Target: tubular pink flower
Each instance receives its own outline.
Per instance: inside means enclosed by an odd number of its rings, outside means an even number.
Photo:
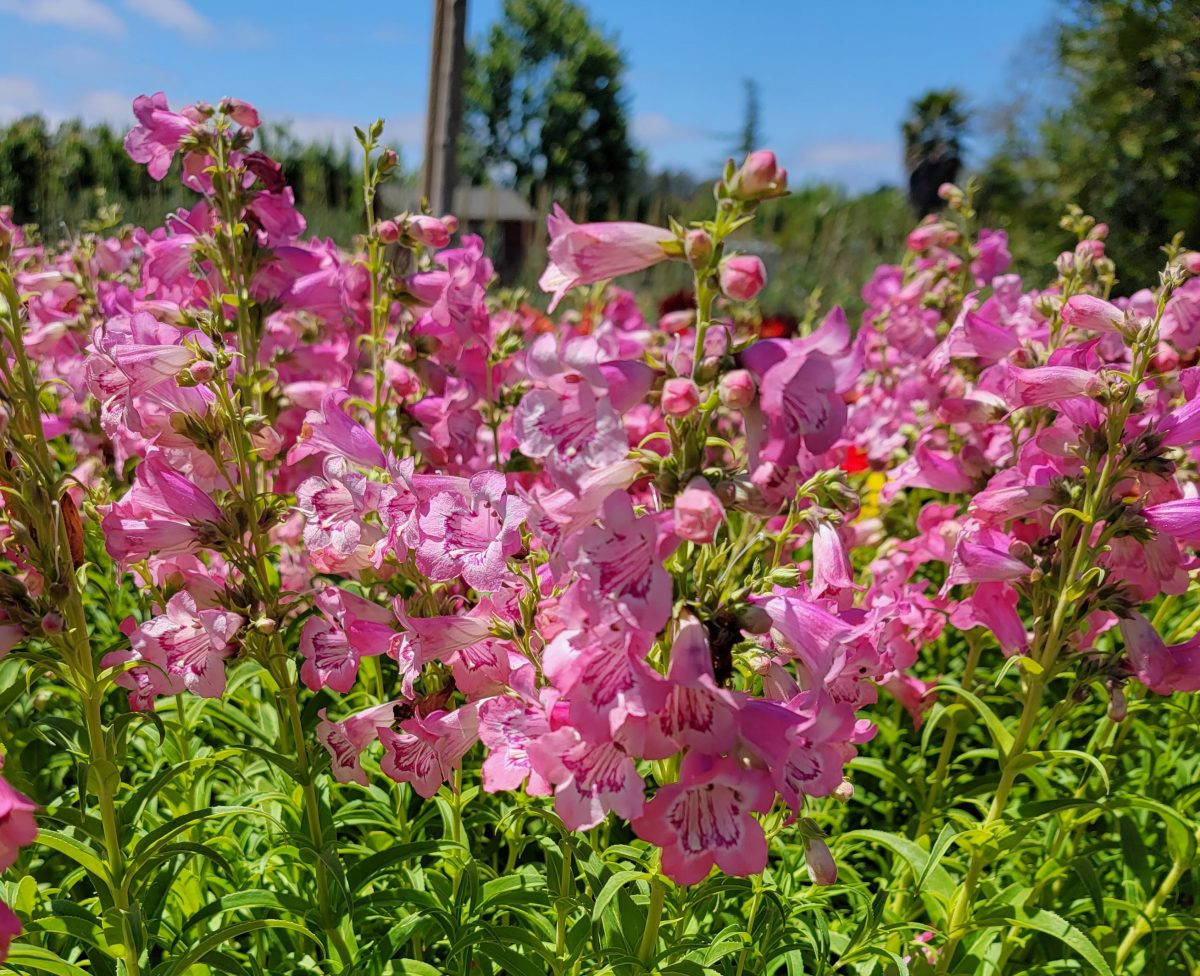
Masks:
[[[672,256],[664,246],[675,243],[676,239],[670,230],[634,222],[610,222],[575,224],[556,203],[547,222],[550,235],[549,252],[550,262],[539,280],[541,290],[554,294],[548,310],[553,311],[567,291],[576,287],[643,270]]]
[[[1061,311],[1062,322],[1070,326],[1095,332],[1110,333],[1119,333],[1125,322],[1125,312],[1110,303],[1093,295],[1079,294],[1071,297],[1064,304]]]
[[[1200,498],[1189,498],[1166,502],[1144,508],[1141,514],[1156,531],[1190,544],[1200,544]]]
[[[1200,692],[1200,635],[1178,645],[1166,645],[1153,626],[1143,615],[1135,611],[1128,617],[1121,620],[1120,627],[1125,643],[1130,665],[1137,679],[1151,691],[1163,695],[1179,692]]]
[[[1093,397],[1104,391],[1105,385],[1101,377],[1092,371],[1072,366],[1045,366],[1025,369],[1010,367],[1008,371],[1008,401],[1015,406],[1031,406],[1057,404],[1074,397]]]

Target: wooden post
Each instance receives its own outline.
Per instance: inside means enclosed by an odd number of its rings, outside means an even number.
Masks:
[[[468,0],[435,0],[422,189],[432,211],[439,216],[451,212],[457,175],[457,152],[462,110],[462,89],[465,58],[465,31]]]

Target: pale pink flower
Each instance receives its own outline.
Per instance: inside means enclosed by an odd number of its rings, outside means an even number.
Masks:
[[[461,576],[468,585],[481,592],[491,592],[500,588],[509,576],[506,559],[520,550],[522,545],[520,528],[529,509],[528,502],[506,493],[506,478],[500,472],[486,471],[473,475],[465,491],[444,491],[434,496],[429,503],[428,511],[420,517],[421,542],[417,552],[417,566],[433,580],[446,580]]]
[[[657,714],[662,733],[683,747],[714,755],[730,752],[736,739],[739,702],[734,694],[718,686],[715,680],[712,656],[704,627],[695,617],[688,616],[683,620],[671,648],[668,675],[670,690]]]
[[[487,699],[481,706],[479,713],[479,736],[489,753],[482,766],[483,787],[486,792],[493,793],[518,789],[524,783],[528,795],[547,796],[553,791],[550,785],[533,767],[528,752],[529,742],[551,731],[545,709],[509,695],[502,695]]]
[[[369,783],[360,761],[362,752],[379,737],[379,730],[392,727],[396,718],[396,708],[403,702],[388,702],[356,712],[337,722],[328,721],[325,708],[318,710],[317,738],[331,756],[331,769],[337,782],[346,783],[353,782],[363,786]]]
[[[550,262],[538,282],[542,290],[554,294],[548,310],[553,311],[567,291],[576,287],[643,270],[672,256],[666,245],[676,243],[675,235],[667,229],[634,222],[608,222],[575,224],[556,203],[547,222],[550,235],[549,252]]]
[[[630,823],[637,836],[662,847],[662,871],[680,886],[702,882],[715,863],[726,875],[747,876],[761,872],[766,866],[768,846],[763,829],[752,814],[769,812],[775,794],[764,771],[742,768],[730,757],[717,758],[690,752],[684,757],[678,782],[661,786],[642,814]]]
[[[1125,322],[1125,313],[1114,305],[1098,297],[1085,294],[1071,296],[1064,304],[1061,310],[1062,321],[1070,326],[1096,332],[1119,333]]]
[[[547,781],[555,785],[555,811],[570,830],[588,830],[602,822],[611,810],[628,821],[641,816],[644,806],[644,783],[632,759],[619,744],[610,741],[593,743],[584,740],[574,728],[566,726],[530,741],[527,750],[533,769]]]
[[[219,698],[225,690],[225,661],[236,653],[236,637],[244,622],[240,615],[218,608],[200,609],[191,593],[185,590],[177,593],[168,601],[165,613],[147,620],[129,636],[136,660],[147,662],[150,683],[156,693],[162,695],[178,694],[186,690],[201,697]]]
[[[578,552],[573,565],[582,580],[571,591],[582,608],[592,613],[596,622],[618,616],[640,630],[657,634],[670,616],[673,583],[658,558],[658,531],[651,517],[636,518],[630,496],[622,491],[607,496],[602,509],[602,524],[588,528],[580,535]]]
[[[409,783],[417,794],[425,798],[433,797],[443,783],[449,781],[465,754],[478,739],[479,719],[479,703],[470,703],[450,712],[436,711],[426,716],[418,715],[401,723],[399,733],[390,728],[379,729],[379,737],[386,751],[380,765],[384,772],[396,782]]]
[[[365,566],[369,550],[379,539],[381,534],[377,527],[364,521],[366,515],[377,507],[381,485],[367,479],[365,475],[350,469],[347,459],[340,456],[328,456],[324,461],[323,476],[306,479],[296,490],[296,507],[306,518],[303,534],[304,543],[315,566],[324,572],[338,572]]]

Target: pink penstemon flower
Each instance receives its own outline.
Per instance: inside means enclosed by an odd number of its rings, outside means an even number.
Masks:
[[[630,222],[616,222],[575,224],[556,203],[547,223],[550,235],[549,251],[550,263],[538,281],[542,290],[553,294],[550,311],[554,310],[566,292],[576,287],[643,270],[674,255],[666,246],[675,242],[675,235],[670,231],[649,225]]]

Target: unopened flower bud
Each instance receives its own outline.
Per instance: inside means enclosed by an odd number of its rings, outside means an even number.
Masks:
[[[684,416],[691,413],[698,407],[700,400],[700,393],[698,387],[691,379],[684,377],[674,377],[666,380],[663,387],[661,401],[662,408],[665,413],[672,416]]]
[[[437,249],[447,246],[450,240],[450,233],[443,221],[431,216],[423,215],[418,215],[410,218],[406,229],[409,236],[420,243],[428,247]]]
[[[668,334],[674,334],[685,331],[694,325],[696,318],[695,309],[684,309],[668,313],[660,317],[659,326],[662,331]]]
[[[779,166],[774,153],[768,150],[758,150],[750,153],[742,165],[729,182],[728,188],[731,195],[738,199],[750,201],[781,195],[787,191],[787,170]]]
[[[386,172],[395,168],[399,163],[399,157],[395,150],[391,149],[386,149],[381,154],[379,158],[379,168],[380,172]]]
[[[738,625],[743,633],[759,635],[768,633],[773,625],[772,619],[766,610],[760,606],[752,604],[743,608],[738,615]]]
[[[1063,251],[1055,260],[1055,267],[1060,275],[1067,275],[1074,271],[1076,264],[1074,253],[1070,251]]]
[[[380,241],[386,244],[392,243],[398,240],[399,236],[399,229],[394,220],[384,220],[377,223],[376,228],[376,234]]]
[[[805,840],[805,860],[810,878],[815,885],[833,885],[837,879],[837,865],[828,846],[823,839],[816,837],[810,837]]]
[[[832,793],[833,798],[841,802],[847,802],[854,796],[854,786],[848,779],[844,779]]]
[[[725,519],[724,507],[705,478],[697,477],[692,479],[684,490],[674,499],[673,514],[675,532],[680,538],[699,543],[708,543],[713,541],[716,531]]]
[[[713,241],[711,235],[705,230],[696,228],[688,231],[684,241],[684,250],[689,265],[694,269],[703,268],[712,256],[713,252]]]
[[[284,443],[283,438],[275,428],[269,424],[265,424],[250,433],[251,441],[259,457],[269,461],[279,455]]]
[[[1028,543],[1021,540],[1014,540],[1008,547],[1009,555],[1027,564],[1032,564],[1033,560],[1033,555],[1032,550]]]
[[[1119,723],[1127,717],[1128,703],[1122,687],[1115,682],[1108,682],[1109,700],[1107,711],[1108,718],[1115,723]]]
[[[761,292],[766,283],[766,269],[760,258],[752,255],[736,255],[722,260],[719,270],[719,281],[722,292],[728,297],[737,301],[750,301]]]
[[[61,614],[52,611],[47,613],[42,617],[41,624],[41,628],[44,634],[49,635],[57,635],[62,633],[65,627],[65,621]]]
[[[269,635],[274,634],[277,628],[277,622],[272,618],[263,616],[254,621],[253,625],[253,629],[257,632],[264,635]]]
[[[1184,269],[1189,273],[1195,275],[1200,275],[1200,251],[1188,251],[1181,255],[1180,261]]]
[[[753,402],[757,392],[757,384],[752,374],[744,369],[735,369],[723,375],[718,384],[718,393],[721,403],[731,409],[741,410],[750,406]]]
[[[197,384],[203,384],[212,380],[215,375],[215,367],[212,362],[205,360],[197,360],[188,367],[187,371],[193,381]]]

